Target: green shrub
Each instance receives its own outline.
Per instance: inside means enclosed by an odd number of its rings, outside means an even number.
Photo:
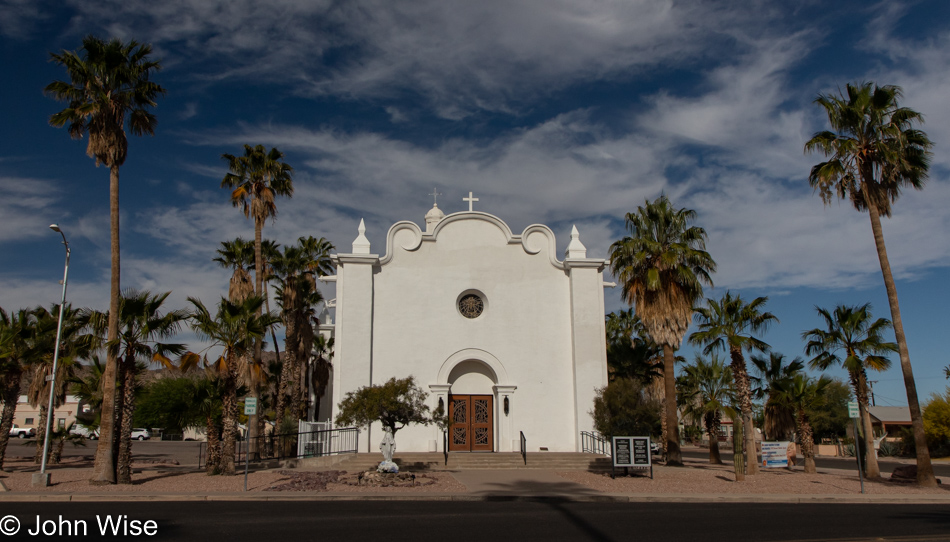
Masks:
[[[661,407],[659,402],[648,397],[643,388],[635,379],[619,378],[598,390],[594,402],[594,408],[590,413],[593,418],[595,429],[608,438],[615,436],[652,436],[660,434],[661,428],[660,419]]]

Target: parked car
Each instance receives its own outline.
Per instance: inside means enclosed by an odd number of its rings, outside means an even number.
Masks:
[[[23,439],[30,438],[34,437],[36,433],[34,428],[26,428],[20,427],[16,424],[13,425],[9,432],[9,436]]]
[[[97,438],[98,434],[98,429],[91,429],[85,426],[75,423],[68,432],[72,435],[77,435],[82,436],[89,439],[93,439]]]
[[[660,454],[662,453],[662,449],[660,445],[656,442],[651,440],[650,446],[651,450],[651,453],[655,455]]]
[[[148,429],[142,428],[133,428],[131,434],[131,439],[136,440],[134,439],[141,440],[146,440],[150,439],[151,435]]]

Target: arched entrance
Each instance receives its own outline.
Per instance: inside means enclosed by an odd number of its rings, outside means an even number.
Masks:
[[[495,415],[493,391],[497,378],[491,368],[479,361],[467,360],[457,364],[452,370],[448,378],[450,388],[448,413],[452,422],[449,432],[449,451],[486,452],[494,451],[494,421]]]
[[[502,404],[510,405],[510,398],[517,388],[508,381],[507,372],[499,360],[486,351],[478,349],[466,349],[457,352],[446,360],[440,369],[437,384],[430,384],[434,402],[443,402],[448,407],[446,411],[453,423],[448,432],[449,451],[468,451],[477,452],[510,451],[511,416],[509,408],[502,409]]]

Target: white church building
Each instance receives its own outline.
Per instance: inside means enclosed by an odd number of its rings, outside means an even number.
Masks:
[[[591,412],[596,389],[607,385],[603,276],[605,259],[589,258],[575,227],[563,259],[558,259],[555,234],[545,225],[530,225],[517,236],[501,218],[471,209],[475,199],[469,193],[469,210],[445,216],[436,204],[425,216],[425,230],[412,221],[397,222],[388,231],[382,256],[370,248],[362,219],[350,253],[335,254],[336,275],[323,278],[336,284],[335,314],[322,322],[320,332],[335,337],[332,380],[320,411],[332,420],[344,395],[358,388],[412,375],[429,396],[430,409],[443,404],[454,421],[448,435],[449,451],[518,452],[522,431],[529,451],[580,452],[580,432],[592,430]],[[443,434],[436,426],[410,426],[399,431],[396,436],[398,452],[443,451]],[[377,423],[360,435],[360,452],[376,452],[383,432]]]

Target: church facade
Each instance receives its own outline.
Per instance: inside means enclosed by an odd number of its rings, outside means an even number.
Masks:
[[[424,230],[412,221],[397,222],[389,229],[383,255],[372,251],[361,220],[351,252],[334,255],[337,275],[325,278],[336,282],[335,318],[321,326],[321,332],[335,337],[332,380],[321,409],[332,420],[343,395],[360,387],[412,375],[420,387],[429,392],[429,407],[443,405],[454,421],[448,436],[450,451],[519,451],[522,432],[529,451],[580,451],[580,431],[593,430],[590,413],[597,388],[607,385],[605,341],[603,259],[588,258],[575,227],[563,260],[558,258],[554,233],[545,225],[531,225],[517,236],[498,216],[472,210],[468,211],[445,215],[435,205],[426,216]],[[409,426],[396,434],[398,451],[443,451],[443,435],[436,426]],[[375,451],[383,433],[378,423],[360,436],[360,451]]]

